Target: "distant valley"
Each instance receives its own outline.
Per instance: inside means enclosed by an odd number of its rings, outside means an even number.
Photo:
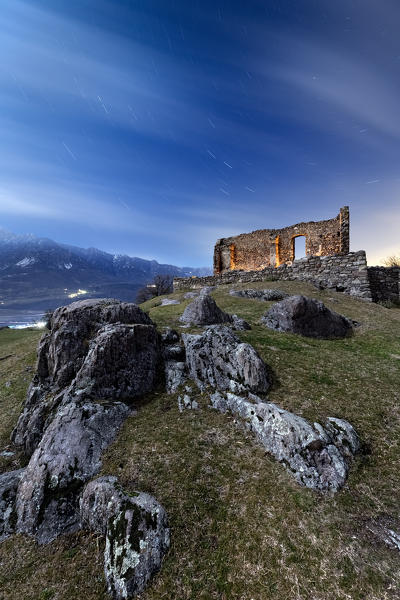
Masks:
[[[47,310],[72,302],[79,298],[112,297],[125,301],[134,301],[139,288],[148,283],[158,274],[169,274],[175,276],[198,276],[210,274],[212,269],[206,268],[178,267],[173,265],[161,264],[156,261],[122,255],[113,255],[95,248],[86,249],[61,244],[46,238],[39,238],[32,235],[16,235],[0,229],[0,310],[14,311]]]

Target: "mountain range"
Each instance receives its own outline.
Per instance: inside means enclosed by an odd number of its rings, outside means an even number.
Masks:
[[[33,235],[16,235],[0,228],[0,309],[24,309],[41,310],[52,309],[71,302],[78,298],[111,297],[126,301],[134,301],[138,289],[151,282],[156,275],[167,274],[178,277],[207,275],[211,273],[211,269],[207,268],[178,267],[173,265],[161,264],[154,260],[149,260],[117,254],[113,255],[95,248],[86,249],[58,243],[50,239],[37,237]]]

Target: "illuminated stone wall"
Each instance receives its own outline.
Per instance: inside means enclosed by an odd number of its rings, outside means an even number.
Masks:
[[[347,206],[340,209],[339,213],[335,218],[322,221],[301,223],[281,229],[265,229],[218,240],[214,250],[214,274],[217,275],[236,270],[253,271],[262,270],[268,267],[278,267],[285,264],[290,264],[295,258],[295,238],[299,236],[305,236],[306,256],[315,256],[319,257],[335,255],[347,255],[349,251],[349,210]]]

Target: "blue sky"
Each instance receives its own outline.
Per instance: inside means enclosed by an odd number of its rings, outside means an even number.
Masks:
[[[398,0],[238,0],[129,0],[2,0],[0,21],[0,225],[17,233],[33,233],[63,242],[149,258],[174,264],[198,266],[210,264],[215,239],[261,228],[281,227],[303,220],[317,220],[335,216],[342,205],[351,205],[351,250],[366,249],[370,265],[400,250],[400,36],[400,5]]]

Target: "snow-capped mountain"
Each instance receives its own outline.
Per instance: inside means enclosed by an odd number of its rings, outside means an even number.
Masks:
[[[210,269],[204,268],[177,267],[173,265],[161,264],[156,261],[122,255],[113,255],[94,248],[87,249],[61,244],[46,238],[38,238],[32,235],[15,235],[0,228],[0,308],[23,308],[42,309],[53,308],[73,301],[77,296],[92,297],[114,297],[127,301],[134,301],[138,289],[151,281],[157,274],[170,274],[174,276],[199,276],[210,273]]]

